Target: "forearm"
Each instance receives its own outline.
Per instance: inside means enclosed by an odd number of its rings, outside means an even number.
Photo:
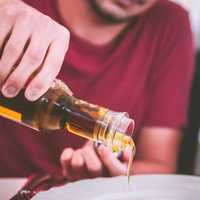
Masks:
[[[1,4],[8,2],[13,0],[0,0],[0,4]]]
[[[7,3],[14,2],[19,2],[17,1],[21,2],[23,0],[0,0],[0,5]]]
[[[165,173],[167,174],[172,173],[176,173],[176,167],[175,165],[173,166],[168,165],[164,163],[155,162],[139,160],[136,160],[134,163],[134,174],[146,174]]]
[[[0,4],[7,3],[14,1],[17,1],[21,2],[23,0],[0,0]]]

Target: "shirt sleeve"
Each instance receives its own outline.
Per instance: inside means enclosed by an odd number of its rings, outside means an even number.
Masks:
[[[192,33],[190,27],[189,18],[186,12],[184,11],[173,19],[170,26],[166,27],[167,31],[163,32],[162,39],[159,46],[158,51],[157,57],[151,72],[151,76],[149,80],[148,87],[149,100],[147,104],[145,115],[146,115],[143,126],[154,126],[176,128],[180,128],[186,125],[187,121],[187,116],[188,102],[190,94],[190,89],[193,75],[194,63],[194,53]]]

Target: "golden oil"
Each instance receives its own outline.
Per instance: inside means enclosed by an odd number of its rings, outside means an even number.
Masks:
[[[50,130],[65,129],[72,133],[85,138],[103,143],[113,150],[113,152],[117,152],[124,151],[127,146],[132,150],[127,172],[128,177],[130,176],[132,168],[132,164],[135,151],[135,146],[131,136],[134,126],[133,120],[128,117],[127,113],[114,112],[106,108],[91,104],[88,103],[68,94],[67,92],[66,86],[63,82],[56,80],[52,87],[39,100],[32,102],[27,101],[24,96],[24,91],[22,91],[14,98],[8,99],[0,95],[0,116],[7,118],[39,131],[42,130]]]

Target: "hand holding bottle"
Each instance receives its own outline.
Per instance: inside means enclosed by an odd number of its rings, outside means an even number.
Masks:
[[[19,0],[0,0],[0,74],[1,90],[4,96],[12,98],[17,95],[22,88],[26,87],[25,95],[27,99],[33,101],[37,99],[48,90],[56,76],[59,72],[63,62],[65,54],[68,48],[69,38],[69,31],[65,28],[54,21],[49,17],[43,14]]]

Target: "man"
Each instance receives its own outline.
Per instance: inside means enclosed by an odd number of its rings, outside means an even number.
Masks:
[[[63,64],[59,77],[70,87],[76,96],[87,101],[104,106],[117,111],[127,111],[136,122],[135,135],[137,150],[134,173],[174,173],[176,169],[176,163],[181,135],[181,128],[186,124],[186,114],[189,91],[193,68],[193,52],[191,32],[187,14],[182,8],[166,0],[79,0],[75,1],[65,0],[45,0],[41,1],[29,0],[22,2],[18,0],[0,0],[0,43],[2,51],[0,63],[0,73],[3,95],[9,98],[16,96],[20,89],[26,86],[25,97],[31,101],[38,99],[50,86]],[[1,176],[26,176],[34,172],[43,172],[56,173],[62,171],[58,160],[61,160],[63,174],[71,181],[89,177],[95,177],[103,175],[105,171],[112,176],[123,175],[126,171],[130,151],[125,151],[121,160],[116,159],[107,148],[101,146],[96,150],[91,143],[65,132],[52,133],[41,135],[7,120],[1,119],[1,141],[0,172]]]

